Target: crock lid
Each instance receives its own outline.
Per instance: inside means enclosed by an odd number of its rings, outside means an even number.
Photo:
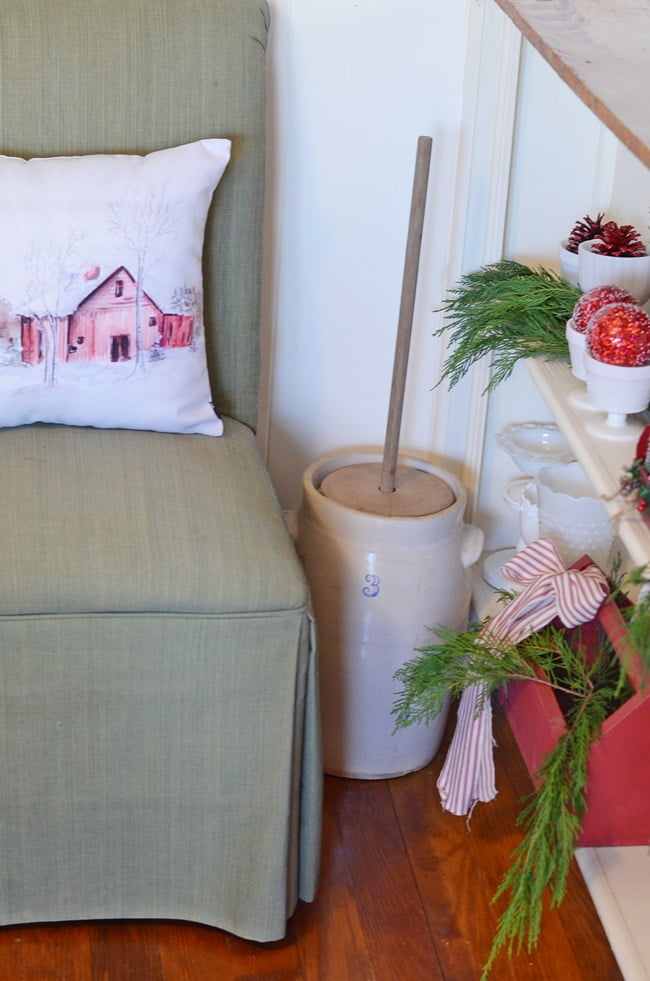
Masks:
[[[456,497],[450,485],[439,476],[411,466],[399,465],[396,472],[395,489],[392,493],[385,493],[379,489],[381,465],[378,461],[348,465],[332,471],[323,480],[320,486],[321,494],[332,501],[355,510],[383,517],[422,517],[442,512],[455,503]]]

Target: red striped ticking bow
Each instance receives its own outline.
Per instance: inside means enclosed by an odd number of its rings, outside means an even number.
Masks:
[[[593,619],[608,592],[607,580],[599,568],[592,564],[582,571],[566,569],[553,543],[543,538],[533,542],[502,567],[501,572],[508,580],[525,587],[487,623],[477,638],[477,642],[491,638],[516,644],[549,623],[557,616],[566,627],[573,627]],[[464,691],[459,704],[456,728],[437,784],[443,808],[456,815],[469,814],[478,801],[488,802],[495,797],[491,703],[482,684],[474,684]]]

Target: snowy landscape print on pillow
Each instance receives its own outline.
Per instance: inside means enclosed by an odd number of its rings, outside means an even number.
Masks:
[[[0,241],[0,427],[46,422],[70,425],[221,435],[224,427],[212,403],[207,369],[203,317],[202,254],[206,219],[214,191],[230,159],[230,140],[208,139],[143,155],[98,155],[28,159],[0,156],[0,203],[3,231]]]

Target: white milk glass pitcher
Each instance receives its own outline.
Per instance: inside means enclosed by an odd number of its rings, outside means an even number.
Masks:
[[[539,537],[539,520],[537,496],[537,483],[535,479],[530,477],[518,477],[509,482],[504,493],[504,499],[507,504],[519,513],[519,537],[516,544],[516,551],[521,550]]]
[[[603,571],[608,572],[611,551],[614,538],[614,529],[602,501],[597,498],[580,464],[575,462],[566,464],[555,464],[541,469],[536,478],[537,487],[539,527],[540,536],[550,538],[554,543],[562,559],[567,567],[586,553]]]

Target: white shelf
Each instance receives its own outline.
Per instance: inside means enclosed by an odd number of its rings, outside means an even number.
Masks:
[[[595,491],[602,499],[617,529],[619,539],[632,567],[644,565],[650,561],[650,526],[643,519],[632,503],[619,495],[620,479],[634,459],[637,436],[605,438],[593,434],[589,428],[595,421],[604,419],[604,414],[580,404],[587,401],[585,385],[572,375],[569,365],[562,362],[549,362],[531,358],[526,365],[537,387],[571,446]],[[631,417],[641,425],[646,421],[638,417]]]
[[[650,79],[650,32],[648,0],[514,0],[495,0],[498,4],[564,81],[594,113],[646,166],[650,166],[650,101],[647,96]]]
[[[650,938],[648,927],[650,916],[650,855],[648,846],[638,846],[591,848],[577,848],[576,858],[625,981],[648,981],[650,977]]]

